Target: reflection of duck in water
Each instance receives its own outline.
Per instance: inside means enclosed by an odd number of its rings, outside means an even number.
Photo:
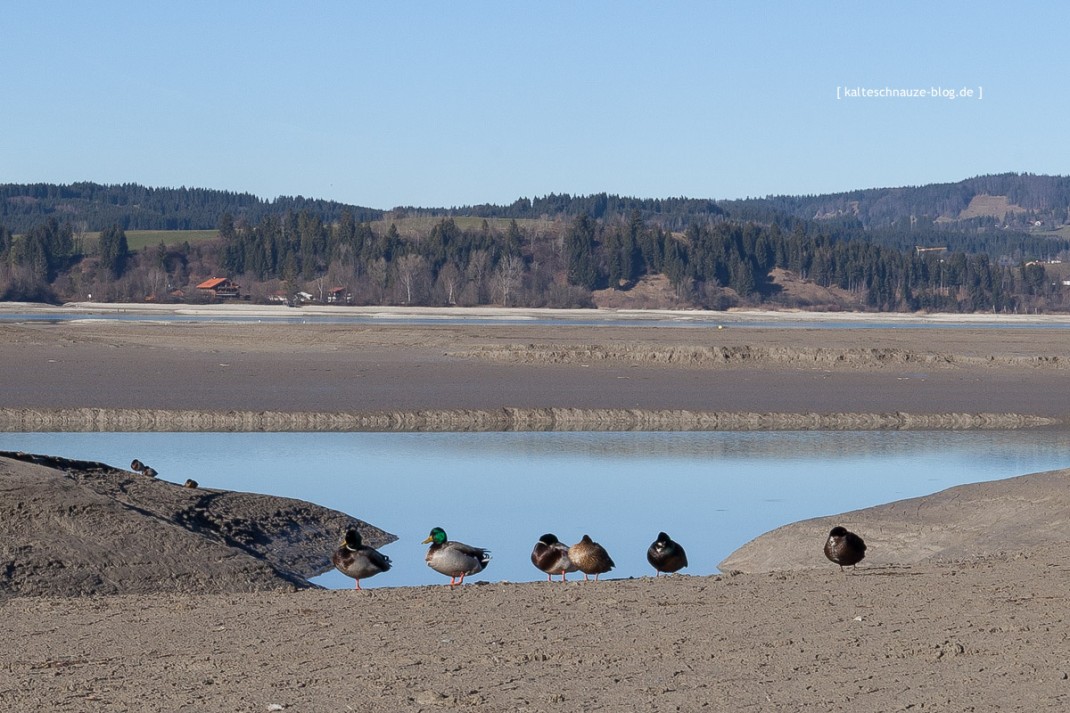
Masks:
[[[584,574],[584,580],[588,581],[588,575],[594,575],[597,582],[599,574],[609,572],[615,565],[605,549],[597,543],[593,542],[589,536],[585,534],[581,541],[571,546],[568,551],[569,560]]]
[[[841,569],[845,566],[853,566],[864,559],[866,546],[862,538],[854,533],[847,530],[841,526],[836,526],[830,531],[829,536],[824,545],[824,553],[829,560],[839,565]]]
[[[571,562],[568,555],[568,546],[560,542],[555,535],[549,533],[542,536],[535,545],[531,555],[531,561],[539,569],[547,574],[548,581],[552,581],[552,575],[561,574],[562,581],[566,581],[566,573],[578,571],[576,565]]]
[[[656,570],[656,577],[662,573],[674,573],[688,565],[686,554],[683,547],[678,543],[674,541],[664,532],[660,532],[655,542],[650,545],[647,552],[647,560]]]
[[[464,576],[478,573],[484,570],[491,558],[489,550],[472,546],[459,542],[449,541],[443,528],[436,527],[431,530],[430,534],[423,544],[432,543],[426,554],[425,559],[429,567],[451,578],[450,585],[463,584]]]
[[[332,555],[331,560],[335,567],[344,574],[355,579],[356,584],[354,589],[361,590],[360,580],[370,577],[382,572],[388,571],[391,567],[390,559],[373,548],[363,545],[362,538],[358,530],[351,528],[346,531],[344,538],[338,548]]]

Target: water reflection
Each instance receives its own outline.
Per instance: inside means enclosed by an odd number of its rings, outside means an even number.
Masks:
[[[547,531],[570,543],[587,533],[605,546],[618,564],[611,576],[651,575],[644,551],[662,529],[686,546],[693,574],[710,574],[727,554],[756,535],[789,522],[934,492],[954,485],[1070,466],[1066,456],[1070,435],[1062,431],[1007,432],[434,433],[88,433],[0,434],[0,450],[20,450],[106,462],[123,467],[136,457],[155,467],[163,478],[180,483],[190,476],[206,487],[253,491],[301,498],[350,513],[398,535],[400,540],[383,549],[394,561],[394,570],[363,583],[370,587],[444,583],[446,579],[424,566],[422,540],[433,526],[443,526],[451,538],[492,549],[494,558],[485,572],[472,579],[527,581],[543,578],[527,558],[536,539]],[[317,580],[326,586],[351,586],[343,576],[332,573]]]

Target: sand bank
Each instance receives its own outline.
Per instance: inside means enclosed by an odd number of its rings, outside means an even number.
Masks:
[[[581,311],[586,322],[530,325],[506,310],[484,310],[481,314],[510,313],[508,321],[414,322],[421,310],[409,310],[414,320],[371,324],[117,321],[0,322],[0,356],[6,368],[0,387],[1,428],[10,429],[319,429],[323,428],[445,430],[544,428],[638,429],[759,428],[942,428],[1065,425],[1070,409],[1066,330],[1023,321],[1007,327],[934,326],[853,329],[808,327],[674,328],[664,320],[687,318],[677,313],[649,324],[616,323],[619,313],[602,314],[594,327],[590,310]],[[898,316],[852,315],[861,319],[904,319]]]

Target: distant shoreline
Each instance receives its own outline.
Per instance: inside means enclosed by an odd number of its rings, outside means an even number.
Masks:
[[[6,314],[105,315],[110,314],[169,315],[214,317],[286,318],[311,317],[387,317],[393,319],[460,319],[464,318],[514,320],[554,319],[584,321],[646,321],[654,325],[660,322],[721,321],[726,325],[753,322],[813,322],[833,324],[853,322],[894,325],[1000,324],[1013,325],[1070,325],[1070,314],[915,313],[869,312],[824,312],[797,310],[734,309],[721,312],[706,310],[519,308],[503,307],[345,306],[307,304],[296,308],[277,305],[258,305],[239,303],[189,304],[71,302],[58,306],[35,303],[0,302],[0,319]]]

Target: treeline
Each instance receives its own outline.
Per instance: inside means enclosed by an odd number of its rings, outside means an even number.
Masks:
[[[961,210],[978,193],[1001,195],[1029,210],[1057,213],[1070,203],[1070,178],[1006,174],[918,188],[861,191],[830,196],[790,197],[728,202],[682,198],[638,199],[606,194],[522,198],[507,206],[479,205],[454,210],[402,208],[387,212],[298,197],[264,201],[252,195],[200,189],[156,189],[135,185],[0,185],[0,299],[77,300],[88,294],[109,300],[197,299],[193,284],[217,274],[236,278],[254,300],[305,290],[322,298],[331,287],[343,287],[356,303],[566,306],[591,306],[596,290],[627,291],[646,276],[667,275],[676,304],[718,308],[786,301],[769,275],[779,268],[820,286],[846,291],[853,305],[876,310],[980,310],[1063,309],[1063,286],[1040,265],[1028,263],[1067,256],[1070,242],[1026,231],[952,228],[930,221],[901,221],[920,212]],[[218,240],[193,245],[157,246],[131,254],[125,240],[126,229],[218,229]],[[100,240],[85,240],[87,229],[100,231]],[[454,217],[485,217],[481,224]],[[947,248],[924,253],[915,247]]]
[[[875,244],[903,251],[918,247],[944,247],[950,252],[960,252],[970,254],[985,254],[994,260],[1018,262],[1024,259],[1049,261],[1066,249],[1067,241],[1047,235],[1013,230],[1003,230],[996,232],[982,232],[942,229],[933,227],[904,230],[893,228],[880,228],[865,230],[856,227],[843,229],[831,224],[823,226],[827,232],[848,237],[863,237]]]
[[[441,304],[541,304],[565,307],[550,286],[562,263],[552,235],[527,236],[513,220],[506,231],[491,230],[485,219],[480,230],[461,230],[452,218],[441,218],[427,233],[403,238],[394,224],[379,232],[346,211],[337,223],[329,224],[313,214],[289,212],[280,218],[269,215],[256,224],[240,226],[227,214],[220,222],[220,265],[227,274],[244,276],[245,282],[310,286],[321,293],[325,286],[344,286],[360,303]]]
[[[728,307],[738,298],[760,302],[777,299],[777,288],[769,282],[769,274],[778,267],[825,288],[838,288],[856,296],[861,306],[876,311],[915,311],[920,310],[962,312],[986,311],[1013,312],[1041,305],[1062,308],[1064,302],[1062,285],[1050,285],[1044,266],[1022,261],[1014,265],[990,259],[988,255],[957,252],[922,252],[889,248],[859,239],[840,239],[823,231],[809,231],[800,224],[789,234],[775,224],[769,228],[755,224],[725,224],[688,230],[683,246],[674,245],[666,255],[665,271],[675,284],[690,284],[698,301],[710,307]],[[725,286],[735,293],[729,297],[722,290]]]
[[[839,237],[812,223],[797,222],[789,233],[777,225],[723,222],[711,225],[691,225],[681,239],[636,223],[610,225],[595,231],[584,217],[573,222],[566,236],[570,281],[592,289],[625,285],[648,273],[665,273],[680,294],[696,305],[714,309],[779,301],[778,289],[769,278],[777,267],[823,287],[841,289],[855,296],[858,304],[875,311],[916,311],[921,310],[963,312],[986,311],[1010,312],[1041,307],[1059,309],[1066,307],[1065,288],[1049,280],[1044,265],[991,259],[988,254],[890,249],[856,237]],[[1063,254],[1070,252],[1070,241],[1052,241],[1048,247],[1058,244]]]
[[[1036,307],[1063,308],[1063,288],[1049,281],[1043,265],[1027,264],[1036,253],[996,259],[984,253],[915,251],[914,247],[887,247],[810,222],[766,225],[725,221],[691,224],[682,234],[669,231],[635,211],[625,220],[598,220],[583,214],[568,221],[560,232],[523,230],[514,219],[504,231],[492,230],[486,221],[476,230],[462,230],[452,218],[442,218],[424,235],[402,238],[393,226],[379,232],[348,213],[334,226],[308,214],[288,214],[280,220],[269,216],[254,226],[238,227],[228,215],[220,225],[222,265],[228,274],[244,275],[247,282],[279,281],[288,284],[344,285],[364,303],[437,304],[521,304],[531,306],[591,306],[591,294],[598,290],[627,290],[645,276],[666,274],[682,303],[715,309],[779,301],[781,296],[769,276],[777,267],[823,287],[838,288],[853,295],[857,304],[876,311],[1013,311]],[[1070,240],[1048,240],[1042,244],[1048,253],[1070,251]]]
[[[294,197],[280,197],[267,201],[250,194],[197,188],[150,188],[136,184],[104,185],[88,182],[67,185],[45,184],[0,184],[0,223],[16,234],[24,233],[51,218],[63,223],[70,223],[80,232],[99,232],[114,224],[124,230],[203,230],[215,228],[224,213],[255,222],[264,216],[306,211],[322,216],[326,220],[338,220],[346,209],[363,221],[372,221],[382,217],[382,211],[346,205],[332,201]]]
[[[634,215],[669,232],[683,232],[691,225],[712,225],[720,222],[773,224],[796,220],[819,223],[832,233],[862,236],[883,246],[907,249],[914,245],[945,246],[953,251],[984,252],[992,257],[1016,253],[1042,255],[1044,237],[1033,230],[1038,220],[1046,230],[1070,223],[1070,177],[1010,173],[976,177],[956,183],[897,188],[871,189],[815,196],[778,196],[740,200],[677,198],[646,199],[603,193],[581,196],[558,194],[519,199],[507,205],[482,204],[455,208],[400,207],[387,211],[297,196],[264,200],[250,194],[197,188],[150,188],[136,184],[104,185],[88,182],[66,185],[44,184],[0,184],[0,224],[19,235],[54,217],[60,224],[71,223],[76,233],[99,232],[114,224],[125,230],[203,230],[217,227],[221,215],[228,214],[238,223],[255,224],[270,216],[280,221],[288,214],[311,213],[327,224],[337,223],[346,212],[359,223],[419,217],[443,218],[469,216],[491,219],[569,220],[583,215],[600,222],[629,221]],[[977,195],[1001,196],[1024,210],[1007,214],[1003,220],[988,215],[950,222],[943,217],[959,215]],[[1008,250],[1007,243],[1020,244]]]
[[[693,222],[707,222],[724,216],[725,212],[714,200],[685,198],[643,199],[601,193],[585,196],[554,194],[532,198],[521,198],[505,206],[487,204],[450,208],[398,207],[388,211],[302,197],[279,197],[267,201],[251,194],[196,188],[151,188],[136,184],[104,185],[87,181],[68,185],[44,184],[0,184],[0,223],[15,233],[24,233],[50,217],[71,224],[83,231],[96,232],[115,224],[126,230],[200,230],[216,228],[221,215],[229,214],[234,220],[255,223],[270,215],[280,218],[288,213],[311,213],[328,223],[339,221],[346,211],[359,222],[372,222],[388,216],[474,217],[511,219],[564,218],[587,215],[597,220],[625,219],[634,212],[671,230],[681,230]]]
[[[68,222],[61,224],[53,217],[46,221],[34,226],[24,235],[16,237],[4,226],[0,225],[0,300],[40,301],[45,302],[58,301],[56,286],[69,284],[71,273],[82,267],[86,249]],[[94,245],[94,264],[101,272],[95,277],[104,282],[121,278],[131,256],[124,231],[117,225],[112,225],[100,233]]]
[[[1027,227],[1040,220],[1047,227],[1070,224],[1070,177],[1007,173],[974,177],[955,183],[893,188],[877,188],[822,195],[777,196],[720,202],[720,206],[735,219],[768,222],[786,216],[802,219],[846,220],[866,229],[897,227],[903,231],[923,227],[962,231],[986,230],[1008,224],[1014,227]],[[936,222],[939,218],[953,218],[960,215],[977,195],[1005,196],[1010,204],[1020,207],[1024,212],[1009,213],[1003,221],[989,215],[941,224]]]
[[[409,207],[403,209],[407,214],[439,216],[471,216],[487,218],[526,219],[587,217],[601,221],[627,220],[636,215],[648,222],[655,223],[668,230],[682,230],[692,223],[705,223],[725,218],[726,213],[714,200],[686,198],[646,199],[603,193],[575,197],[568,194],[551,194],[542,197],[521,198],[506,206],[487,204],[468,206],[447,211],[440,209],[424,209]]]
[[[83,245],[69,225],[50,218],[19,236],[0,226],[0,299],[68,300],[91,294],[104,300],[200,299],[193,287],[207,277],[225,275],[237,280],[254,300],[307,291],[323,301],[331,288],[341,288],[357,304],[594,306],[593,294],[600,290],[627,292],[646,276],[667,275],[677,304],[719,309],[740,305],[791,304],[770,277],[776,268],[823,287],[834,288],[850,296],[850,306],[879,311],[1012,311],[1067,308],[1064,287],[1039,264],[1031,264],[1037,253],[998,256],[960,251],[929,252],[879,245],[851,231],[812,221],[783,221],[766,224],[726,220],[693,222],[682,232],[671,231],[636,210],[624,219],[597,219],[583,213],[548,230],[512,220],[501,230],[484,219],[477,229],[462,229],[451,217],[438,220],[424,233],[401,235],[393,223],[381,229],[345,209],[336,222],[307,211],[265,216],[255,223],[225,213],[218,225],[219,239],[194,246],[159,246],[131,254],[121,225],[110,225],[92,245]],[[1042,244],[1048,254],[1070,254],[1070,241],[1052,239]]]

